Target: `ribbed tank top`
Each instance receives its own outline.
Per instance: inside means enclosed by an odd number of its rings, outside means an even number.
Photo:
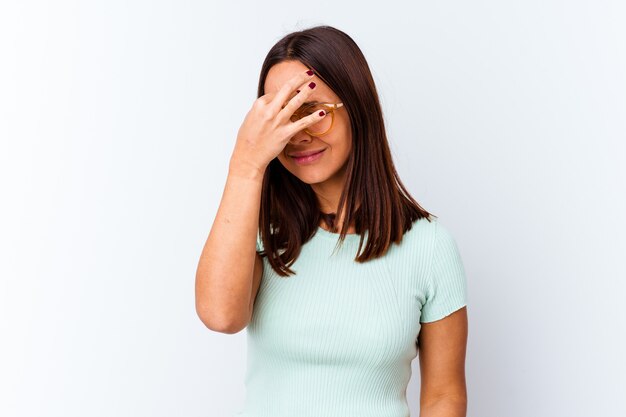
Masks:
[[[247,341],[246,400],[234,417],[410,417],[406,391],[411,375],[411,362],[417,355],[416,342],[422,323],[437,321],[466,305],[467,285],[463,264],[453,236],[437,219],[422,218],[414,222],[411,230],[406,232],[400,245],[394,243],[385,256],[362,264],[355,262],[360,235],[348,234],[343,244],[333,253],[339,236],[320,227],[311,239],[303,245],[301,254],[291,268],[297,273],[287,278],[278,276],[264,257],[264,272],[255,302],[252,318],[246,329]],[[257,250],[264,248],[257,235]]]

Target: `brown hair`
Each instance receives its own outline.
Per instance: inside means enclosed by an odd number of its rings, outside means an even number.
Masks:
[[[290,33],[278,41],[269,51],[263,63],[258,86],[258,97],[263,96],[266,77],[271,67],[283,61],[297,60],[313,70],[343,102],[350,120],[353,144],[346,168],[346,182],[339,201],[339,212],[345,211],[345,221],[340,232],[338,243],[342,243],[349,227],[352,223],[361,236],[358,252],[363,248],[364,230],[368,230],[368,239],[364,250],[354,260],[361,263],[384,255],[392,242],[400,243],[404,233],[412,227],[413,222],[421,218],[437,217],[423,209],[410,195],[400,180],[393,163],[386,134],[381,107],[373,78],[363,53],[349,35],[333,27],[324,25]],[[259,219],[259,230],[264,249],[260,254],[268,257],[268,261],[278,275],[286,277],[296,273],[289,268],[300,254],[301,248],[316,232],[322,219],[336,234],[335,213],[322,213],[315,194],[310,185],[303,182],[289,172],[275,157],[266,168],[263,181]]]

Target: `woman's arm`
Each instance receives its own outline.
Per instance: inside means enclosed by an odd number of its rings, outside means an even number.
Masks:
[[[420,370],[421,378],[420,409],[420,417],[466,417],[467,407],[467,396],[465,376],[465,363],[468,328],[467,308],[463,307],[443,319],[428,323],[423,323],[418,337]]]
[[[203,323],[212,330],[228,333],[235,333],[246,327],[252,315],[252,308],[262,275],[262,260],[256,253],[256,244],[263,179],[266,168],[283,150],[295,133],[316,123],[328,113],[314,113],[293,123],[290,118],[312,93],[314,84],[309,82],[314,73],[311,69],[294,75],[276,91],[265,94],[255,100],[238,131],[237,138],[231,159],[225,188],[217,214],[201,255],[196,274],[196,310]],[[304,92],[293,95],[298,88]]]
[[[256,253],[256,240],[257,236],[263,173],[257,169],[249,168],[231,160],[229,167],[229,172],[220,205],[200,258],[196,273],[195,293],[196,297],[196,310],[199,317],[209,329],[225,333],[235,333],[246,327],[250,318],[253,292],[253,275],[255,271]]]

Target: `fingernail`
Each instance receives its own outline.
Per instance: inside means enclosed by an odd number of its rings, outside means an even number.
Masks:
[[[315,82],[311,82],[308,86],[312,89],[316,86]]]
[[[297,90],[297,93],[301,92],[299,91],[301,90]]]
[[[320,117],[321,116],[324,116],[325,114],[325,113],[323,110],[319,112]]]
[[[306,73],[310,76],[314,74],[315,73],[311,70],[308,70]]]

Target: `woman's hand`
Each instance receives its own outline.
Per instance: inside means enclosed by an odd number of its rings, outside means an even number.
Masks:
[[[317,112],[303,118],[293,123],[290,118],[293,114],[306,100],[314,89],[309,86],[313,74],[310,70],[296,75],[280,88],[279,92],[266,94],[256,99],[239,129],[236,143],[231,159],[231,169],[236,168],[257,170],[261,176],[269,164],[283,149],[295,133],[317,122],[325,116]],[[297,88],[300,92],[289,98]]]

